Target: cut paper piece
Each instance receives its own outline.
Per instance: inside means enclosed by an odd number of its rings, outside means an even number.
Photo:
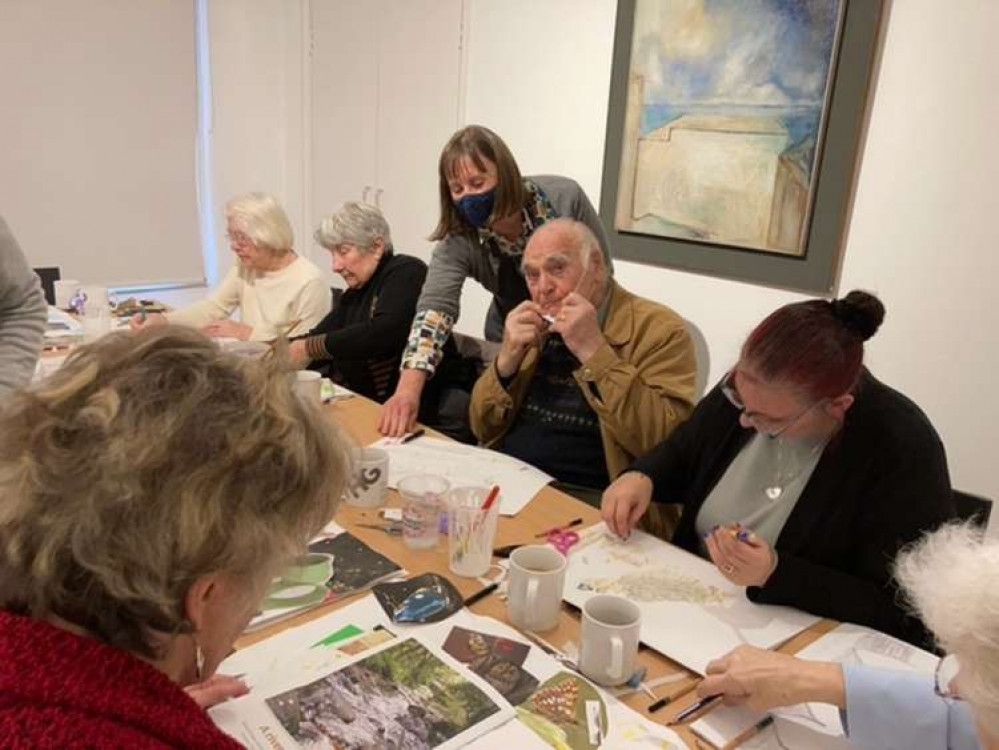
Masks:
[[[320,382],[320,392],[322,403],[329,403],[338,400],[348,399],[356,395],[354,392],[341,385],[335,383],[328,378],[322,378]]]
[[[341,664],[320,679],[302,683],[292,672],[286,685],[273,684],[266,690],[224,703],[212,710],[212,717],[221,728],[251,748],[377,748],[394,747],[412,750],[459,748],[510,719],[514,713],[488,685],[450,659],[447,655],[412,637],[386,644]]]
[[[634,601],[642,611],[641,639],[644,643],[702,675],[710,661],[743,644],[766,648],[778,645],[815,623],[819,618],[790,608],[755,604],[746,599],[745,589],[728,582],[712,563],[643,532],[634,532],[626,542],[614,537],[600,524],[601,533],[594,542],[570,554],[564,593],[565,600],[580,609],[590,597],[600,593],[615,593]]]
[[[250,622],[247,631],[252,631],[310,609],[346,598],[403,573],[403,569],[349,533],[341,531],[337,536],[320,538],[309,544],[308,553],[273,581],[260,606],[260,610]],[[327,528],[337,525],[330,523]]]
[[[796,654],[800,659],[835,662],[845,665],[856,664],[878,668],[907,671],[929,675],[934,673],[939,660],[935,655],[880,632],[858,625],[843,623]],[[819,703],[809,703],[775,709],[771,713],[775,719],[773,731],[761,732],[755,742],[764,744],[769,736],[775,743],[779,737],[789,747],[814,747],[819,750],[847,747],[839,709],[831,705]],[[745,709],[720,706],[692,725],[692,729],[705,740],[720,747],[762,720],[766,714]],[[785,736],[803,737],[802,732],[808,732],[809,744],[790,745]],[[747,741],[742,747],[777,747],[781,745],[751,744]]]
[[[526,699],[538,687],[538,680],[524,670],[522,665],[530,651],[529,645],[460,627],[454,627],[443,644],[444,651],[482,677],[512,704],[517,705]]]
[[[518,719],[554,748],[570,750],[594,750],[600,747],[609,723],[606,706],[595,687],[579,676],[568,672],[560,672],[541,685],[530,698],[518,707]],[[599,707],[588,709],[596,716],[588,721],[586,705],[594,703]],[[590,730],[590,724],[597,724],[595,736]]]
[[[478,487],[490,487],[498,485],[501,489],[499,499],[500,515],[514,516],[528,504],[543,487],[553,481],[553,477],[521,461],[489,449],[475,447],[436,438],[426,437],[404,444],[395,444],[384,438],[371,445],[389,452],[389,487],[396,488],[401,477],[413,474],[433,474],[446,478],[453,487],[471,486]]]

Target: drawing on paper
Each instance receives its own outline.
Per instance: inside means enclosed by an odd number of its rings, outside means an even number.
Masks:
[[[814,192],[842,14],[843,0],[636,0],[615,223],[617,231],[695,240],[766,252],[803,256]]]
[[[675,570],[668,569],[629,573],[617,578],[598,578],[583,580],[578,585],[578,589],[598,593],[608,593],[621,595],[638,602],[676,601],[704,605],[724,605],[733,594],[703,583],[697,579]]]
[[[594,687],[577,675],[567,672],[560,672],[544,683],[523,703],[518,708],[518,719],[555,749],[562,750],[594,750],[600,746],[609,725],[606,705]]]
[[[791,637],[819,619],[814,616],[788,608],[754,604],[746,598],[745,589],[728,582],[712,563],[643,532],[634,532],[626,542],[606,534],[569,557],[564,596],[569,603],[581,608],[588,598],[599,593],[613,593],[624,596],[638,604],[643,614],[642,641],[701,674],[710,661],[744,643],[767,649]],[[595,529],[606,529],[600,524]]]
[[[357,749],[390,746],[412,750],[435,748],[462,734],[500,711],[500,707],[482,690],[416,640],[407,639],[358,660],[320,679],[266,699],[266,704],[290,736],[303,748]]]

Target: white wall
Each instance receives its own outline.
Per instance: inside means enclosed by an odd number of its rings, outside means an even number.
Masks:
[[[891,8],[839,287],[842,294],[856,286],[878,292],[889,310],[883,329],[868,345],[868,361],[875,373],[916,400],[930,416],[947,446],[954,485],[999,499],[999,478],[991,467],[999,457],[999,345],[993,287],[999,277],[999,253],[994,225],[999,209],[994,173],[999,165],[999,102],[999,59],[991,35],[999,25],[999,3],[970,0],[903,0]],[[470,0],[466,121],[490,125],[507,140],[525,173],[556,172],[576,178],[598,206],[616,3],[612,0]],[[631,290],[669,304],[699,327],[709,343],[711,383],[733,362],[746,332],[773,308],[805,297],[791,292],[618,261],[617,278]],[[467,284],[460,327],[467,332],[480,331],[487,300],[475,284]]]
[[[307,177],[308,141],[304,127],[303,107],[308,106],[302,93],[306,84],[304,76],[303,14],[308,6],[303,0],[209,0],[209,27],[213,100],[213,128],[212,137],[214,213],[219,274],[223,275],[233,265],[233,256],[225,239],[224,204],[239,192],[260,191],[272,193],[282,202],[292,224],[298,249],[308,254],[312,244],[307,200],[303,198]]]

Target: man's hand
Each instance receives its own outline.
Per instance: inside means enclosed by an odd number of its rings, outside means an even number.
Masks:
[[[418,415],[422,391],[428,378],[427,371],[413,369],[403,369],[394,395],[386,401],[382,408],[379,420],[378,429],[381,434],[388,437],[401,437],[414,429]]]
[[[637,471],[629,471],[620,476],[603,492],[600,515],[611,531],[621,538],[626,540],[649,506],[653,491],[653,483],[649,477]]]
[[[564,297],[561,309],[551,330],[560,334],[569,349],[582,364],[588,361],[606,342],[599,326],[596,309],[590,301],[576,291]]]
[[[808,702],[821,702],[845,708],[845,687],[842,667],[837,663],[806,661],[784,654],[743,645],[737,648],[725,656],[709,663],[706,669],[706,676],[697,687],[697,693],[702,698],[721,695],[726,705],[735,706],[745,705],[756,711],[765,711],[773,708]]]
[[[543,335],[548,325],[541,316],[541,308],[532,301],[528,300],[521,303],[508,314],[505,322],[503,339],[500,351],[496,359],[496,368],[500,376],[505,378],[510,377],[516,373],[530,348],[535,347],[540,348]]]

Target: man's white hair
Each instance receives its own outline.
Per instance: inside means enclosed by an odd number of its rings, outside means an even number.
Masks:
[[[570,247],[578,251],[579,258],[584,267],[588,266],[591,256],[594,252],[602,253],[598,239],[591,229],[584,223],[570,218],[557,218],[547,222],[536,230],[532,238],[550,233],[558,234],[568,239]]]
[[[276,198],[266,193],[255,192],[236,196],[227,202],[225,210],[226,216],[235,222],[256,246],[268,249],[274,256],[280,256],[292,251],[294,239],[293,230],[286,214]]]
[[[982,530],[971,524],[953,524],[930,533],[900,554],[895,564],[895,575],[914,609],[945,651],[956,655],[960,666],[958,686],[961,697],[971,705],[982,729],[994,738],[999,738],[999,585],[999,540],[983,540]]]

